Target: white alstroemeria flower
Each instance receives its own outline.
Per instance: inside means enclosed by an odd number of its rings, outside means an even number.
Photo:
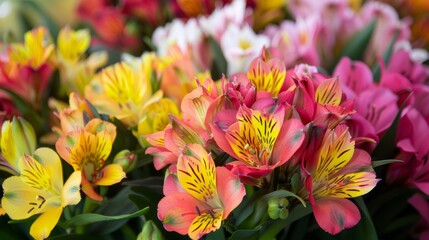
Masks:
[[[266,36],[262,35],[258,35],[252,30],[250,26],[246,25],[240,28],[236,25],[229,25],[221,39],[221,47],[228,64],[228,74],[230,75],[234,73],[241,72],[245,72],[249,66],[251,61],[256,57],[260,55],[263,47],[269,47],[269,40]]]
[[[203,36],[200,28],[196,19],[189,19],[186,23],[179,19],[175,19],[163,27],[158,27],[153,34],[152,41],[157,47],[157,53],[162,56],[166,55],[167,51],[172,45],[177,45],[185,54],[190,46],[191,47],[196,46],[202,42]]]

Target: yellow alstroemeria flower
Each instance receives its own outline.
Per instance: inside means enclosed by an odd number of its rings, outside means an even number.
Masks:
[[[113,142],[116,136],[116,127],[111,123],[103,121],[100,119],[91,119],[83,129],[79,129],[68,133],[60,138],[56,144],[56,148],[60,156],[74,168],[74,170],[82,172],[82,189],[86,195],[95,200],[101,201],[102,197],[94,190],[93,185],[105,186],[109,186],[119,182],[125,177],[125,173],[119,164],[111,164],[104,166],[106,160],[110,154]]]
[[[4,158],[13,171],[10,173],[19,173],[19,162],[20,158],[26,154],[31,155],[35,151],[37,142],[35,132],[32,126],[24,119],[20,117],[14,117],[11,122],[8,120],[4,122],[1,128],[1,134],[0,145],[1,153]]]
[[[81,30],[74,31],[69,27],[65,27],[59,32],[57,44],[57,52],[62,61],[77,62],[86,51],[90,44],[90,40],[91,40],[89,31],[85,29]]]
[[[104,69],[98,76],[96,76],[87,88],[85,92],[85,97],[96,107],[99,112],[114,116],[120,120],[127,126],[136,126],[143,115],[146,107],[162,98],[162,92],[158,91],[152,95],[152,89],[150,79],[148,75],[139,71],[128,64],[123,62],[114,65]]]
[[[74,91],[83,96],[85,87],[89,84],[91,80],[95,75],[96,71],[107,62],[108,57],[106,51],[100,51],[92,53],[86,60],[85,57],[85,53],[89,47],[91,39],[89,31],[85,29],[74,31],[69,27],[65,27],[60,32],[58,36],[57,47],[57,58],[61,76],[62,86],[61,90],[67,94]]]
[[[69,205],[75,205],[80,202],[81,198],[80,194],[81,172],[75,172],[69,177],[65,184],[63,184],[62,166],[59,156],[52,150],[48,148],[40,148],[35,151],[33,156],[25,155],[19,162],[19,168],[21,175],[7,178],[3,183],[4,194],[1,202],[3,210],[8,214],[10,218],[16,220],[25,219],[37,214],[41,214],[32,225],[30,229],[30,235],[36,239],[44,239],[48,237],[60,218],[63,208]]]
[[[54,49],[54,45],[51,43],[47,29],[42,27],[31,30],[25,34],[25,44],[17,43],[11,44],[9,51],[9,55],[11,60],[20,64],[27,65],[31,66],[33,69],[37,69],[46,62],[51,55]]]
[[[145,136],[152,133],[163,131],[170,122],[170,115],[180,117],[179,107],[170,99],[164,98],[157,102],[153,103],[147,107],[146,111],[143,117],[139,122],[136,131],[133,131],[133,134],[137,137],[139,141],[142,146],[147,146],[148,144],[146,141]]]

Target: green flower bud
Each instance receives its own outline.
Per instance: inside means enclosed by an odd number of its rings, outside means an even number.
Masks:
[[[127,173],[131,171],[134,167],[136,163],[137,155],[126,149],[125,149],[116,154],[113,160],[113,163],[119,164],[122,167],[123,171]]]
[[[160,231],[157,227],[152,220],[150,220],[145,222],[142,230],[137,237],[137,240],[161,240],[163,239],[162,235]]]
[[[271,219],[278,219],[278,218],[282,219],[286,219],[288,216],[289,212],[288,207],[289,203],[288,199],[284,198],[270,198],[268,202],[268,215],[269,215]]]

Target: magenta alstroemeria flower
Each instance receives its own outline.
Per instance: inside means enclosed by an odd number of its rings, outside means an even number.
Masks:
[[[357,112],[370,122],[374,127],[376,133],[380,134],[384,131],[390,126],[394,119],[398,111],[397,102],[398,97],[388,89],[380,87],[374,87],[360,93],[356,100],[356,104],[355,108]]]
[[[334,70],[333,75],[339,78],[341,82],[343,87],[342,87],[345,94],[349,99],[353,99],[362,92],[373,86],[373,79],[371,71],[368,66],[364,63],[359,61],[353,61],[347,57],[343,57],[337,65]]]

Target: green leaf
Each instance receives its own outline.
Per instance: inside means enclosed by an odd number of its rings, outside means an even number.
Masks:
[[[209,43],[214,56],[214,60],[211,69],[211,75],[214,80],[222,78],[222,74],[226,74],[227,72],[227,62],[221,48],[218,43],[213,37],[209,37]]]
[[[362,216],[361,220],[355,228],[351,229],[351,231],[349,231],[349,236],[353,236],[355,240],[356,239],[378,240],[378,236],[370,214],[364,201],[362,197],[358,197],[354,199],[354,200],[361,212],[361,216]]]
[[[387,65],[389,62],[391,58],[393,51],[393,47],[398,37],[399,33],[399,31],[396,31],[393,36],[386,51],[383,56],[383,62]],[[379,82],[380,80],[380,65],[378,61],[377,60],[372,70],[372,72],[373,78],[375,82]]]
[[[143,186],[132,186],[131,189],[133,193],[128,196],[130,200],[134,202],[135,205],[141,208],[145,206],[149,206],[150,208],[147,214],[145,214],[146,219],[149,219],[153,221],[166,239],[170,239],[179,240],[190,239],[186,236],[182,236],[174,232],[166,232],[162,223],[157,216],[157,206],[159,202],[162,197],[162,192],[161,194],[157,192],[150,188]]]
[[[402,160],[392,159],[385,159],[387,160],[382,160],[372,161],[372,167],[374,168],[385,165],[396,162],[403,162]]]
[[[92,223],[99,222],[107,221],[118,220],[128,219],[141,216],[149,211],[149,207],[147,207],[130,214],[126,214],[114,216],[107,216],[99,214],[91,213],[87,213],[78,215],[66,221],[64,225],[69,227],[72,226],[80,226]]]
[[[113,237],[104,235],[88,234],[62,234],[64,235],[51,236],[50,235],[49,240],[107,240],[114,239]]]
[[[224,227],[221,226],[219,229],[206,235],[205,238],[207,240],[225,240]]]
[[[0,90],[4,91],[12,98],[13,102],[19,111],[22,113],[23,117],[31,123],[35,129],[37,129],[41,127],[45,121],[41,118],[40,114],[37,113],[30,104],[26,102],[23,98],[13,91],[3,86],[0,86]]]
[[[351,38],[351,41],[346,44],[343,50],[338,57],[338,61],[339,60],[344,56],[348,56],[350,59],[355,60],[363,60],[365,50],[369,44],[370,41],[374,30],[376,25],[376,21],[372,21],[371,23],[362,30],[355,35],[355,36]]]
[[[233,233],[232,234],[230,238],[227,239],[232,240],[242,240],[244,239],[249,240],[253,240],[264,239],[262,238],[258,238],[259,234],[260,233],[258,233],[261,228],[261,226],[258,227],[254,229],[246,229],[238,230]]]
[[[22,1],[21,6],[23,9],[21,10],[27,17],[31,19],[32,18],[31,14],[34,13],[38,15],[42,20],[43,25],[47,27],[49,31],[52,35],[54,39],[56,39],[59,32],[59,28],[55,21],[50,17],[36,1]],[[31,27],[35,27],[37,26],[33,26]]]

